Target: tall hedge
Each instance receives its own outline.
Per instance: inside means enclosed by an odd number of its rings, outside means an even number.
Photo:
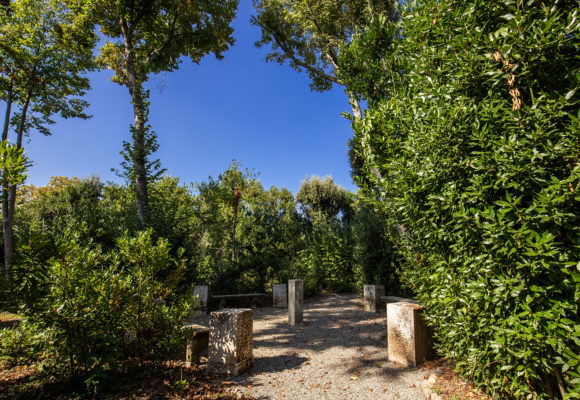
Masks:
[[[498,398],[580,398],[580,332],[578,308],[580,297],[580,197],[579,193],[580,69],[578,2],[574,0],[550,1],[426,0],[406,2],[399,11],[400,21],[395,25],[378,15],[341,55],[342,77],[369,104],[363,121],[353,121],[356,155],[365,159],[366,173],[362,180],[374,182],[370,191],[392,217],[394,238],[405,261],[404,278],[427,308],[429,321],[435,329],[441,352],[455,359],[463,372]]]

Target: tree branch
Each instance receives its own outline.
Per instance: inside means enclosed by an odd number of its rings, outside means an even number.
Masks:
[[[337,78],[324,72],[324,71],[314,67],[298,58],[294,53],[283,41],[275,31],[269,29],[256,18],[255,21],[262,29],[270,34],[274,40],[277,46],[282,49],[286,56],[292,60],[296,64],[319,76],[337,84],[344,86],[343,82]]]
[[[176,11],[171,24],[169,35],[166,41],[160,46],[151,51],[148,55],[145,62],[148,64],[151,62],[169,46],[173,40],[184,35],[175,35],[175,29],[178,15],[178,11]]]

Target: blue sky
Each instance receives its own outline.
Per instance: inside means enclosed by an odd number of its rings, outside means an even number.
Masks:
[[[350,108],[342,88],[338,87],[327,93],[310,92],[308,74],[296,72],[286,65],[265,62],[266,48],[258,49],[253,45],[260,37],[260,30],[248,22],[254,11],[250,0],[241,0],[234,26],[236,43],[220,62],[211,54],[198,65],[184,60],[179,70],[152,78],[148,84],[151,94],[150,123],[158,135],[160,148],[156,155],[170,175],[179,177],[183,183],[203,181],[210,176],[217,177],[235,159],[245,168],[255,169],[265,187],[286,187],[296,193],[303,178],[312,175],[332,175],[337,183],[351,190],[356,190],[350,177],[346,143],[352,134],[349,123],[340,114]],[[129,129],[133,114],[127,89],[109,81],[112,72],[102,71],[90,74],[93,89],[86,98],[91,104],[89,112],[94,118],[87,120],[59,120],[52,130],[54,135],[46,137],[33,133],[25,148],[34,165],[30,171],[27,183],[44,186],[51,176],[80,176],[100,175],[103,181],[121,182],[110,169],[119,167],[122,141],[130,138]]]

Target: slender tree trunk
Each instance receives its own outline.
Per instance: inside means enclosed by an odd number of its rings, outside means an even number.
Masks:
[[[4,245],[4,251],[5,273],[8,278],[9,276],[9,272],[14,251],[13,225],[16,200],[16,192],[17,186],[13,185],[9,187],[8,183],[4,180],[3,185],[3,223]],[[17,148],[20,149],[22,145],[23,136],[26,118],[31,99],[31,92],[28,92],[25,99],[17,132]]]
[[[8,137],[8,134],[10,122],[11,110],[13,99],[13,85],[11,82],[8,91],[8,97],[6,101],[6,108],[4,124],[2,134],[2,141],[6,141]]]
[[[233,236],[232,247],[232,261],[236,261],[236,232],[237,218],[238,217],[234,216],[233,223],[233,233],[232,238]]]
[[[9,278],[9,259],[11,256],[10,252],[6,253],[6,248],[9,247],[13,248],[12,237],[8,233],[11,229],[9,222],[9,191],[7,179],[5,177],[5,173],[2,184],[2,223],[4,243],[4,269],[6,277]],[[7,101],[6,102],[6,110],[4,124],[2,134],[2,141],[6,141],[8,138],[9,125],[11,113],[12,100],[12,83],[9,88]],[[8,240],[8,246],[6,243]],[[10,256],[7,258],[7,254]]]
[[[147,215],[148,187],[146,165],[145,134],[145,105],[143,97],[143,89],[141,80],[138,78],[136,69],[131,27],[127,25],[125,20],[121,17],[120,26],[123,34],[125,50],[127,77],[127,84],[132,100],[134,115],[134,124],[132,158],[133,158],[134,180],[136,191],[137,208],[139,221],[142,228],[146,226]]]

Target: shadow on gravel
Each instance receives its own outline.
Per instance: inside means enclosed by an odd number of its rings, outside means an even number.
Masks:
[[[297,353],[292,355],[284,355],[269,357],[259,357],[255,358],[252,374],[264,373],[282,372],[280,371],[295,369],[309,360],[305,357],[300,357]]]
[[[257,318],[262,320],[282,319],[266,329],[255,329],[254,334],[254,343],[255,349],[261,347],[279,350],[286,353],[292,352],[298,356],[304,355],[308,352],[320,352],[335,347],[342,349],[353,348],[360,350],[360,355],[348,360],[347,372],[353,374],[367,372],[384,375],[393,376],[406,372],[409,368],[400,368],[395,364],[387,362],[386,335],[386,327],[383,315],[363,311],[361,299],[355,295],[347,296],[341,296],[316,299],[305,304],[304,317],[304,323],[296,327],[290,326],[285,319],[286,313],[280,310],[262,314]],[[278,366],[270,371],[261,370],[257,358],[252,374],[263,372],[271,372],[290,368],[291,362],[283,358],[293,356],[279,356],[281,362],[275,362]],[[300,364],[307,360],[303,357],[296,357],[302,360]],[[368,347],[373,347],[378,350],[369,351]]]

